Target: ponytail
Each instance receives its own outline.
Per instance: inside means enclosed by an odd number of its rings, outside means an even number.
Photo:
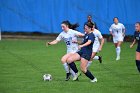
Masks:
[[[64,21],[61,23],[66,25],[71,29],[76,30],[76,28],[80,26],[79,25],[78,23],[72,24],[67,20],[68,21]]]

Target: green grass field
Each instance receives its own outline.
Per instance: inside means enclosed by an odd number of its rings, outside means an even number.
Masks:
[[[135,64],[135,50],[136,46],[132,49],[129,48],[130,43],[123,43],[122,47],[121,60],[119,61],[115,61],[115,49],[113,43],[105,43],[102,52],[97,55],[102,55],[103,59],[103,63],[101,64],[97,61],[95,59],[90,67],[91,72],[97,77],[98,81],[97,83],[93,83],[89,82],[90,80],[83,74],[79,77],[79,81],[74,81],[70,80],[68,81],[64,81],[65,77],[65,72],[62,65],[61,64],[60,60],[62,56],[66,53],[66,48],[64,43],[60,43],[56,45],[47,47],[46,48],[45,43],[47,41],[41,40],[4,40],[0,41],[0,93],[139,93],[140,91],[140,75],[137,70]],[[52,81],[48,82],[44,82],[42,79],[42,75],[46,73],[50,73],[52,75],[53,79]],[[79,70],[79,62],[75,63],[77,64]]]

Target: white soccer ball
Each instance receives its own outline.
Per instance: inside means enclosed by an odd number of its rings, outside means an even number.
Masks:
[[[44,74],[43,76],[43,80],[46,81],[51,81],[52,79],[52,78],[51,74]]]

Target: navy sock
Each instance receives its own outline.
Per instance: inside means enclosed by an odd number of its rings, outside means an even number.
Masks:
[[[139,72],[140,72],[140,60],[136,60],[136,65]]]
[[[83,73],[89,78],[92,80],[95,78],[91,73],[88,69],[86,73]]]
[[[78,73],[78,70],[74,62],[73,62],[69,64],[70,68],[76,73]]]

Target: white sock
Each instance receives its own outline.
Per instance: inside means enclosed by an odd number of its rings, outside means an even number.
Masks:
[[[63,65],[66,72],[66,73],[70,73],[69,67],[67,63],[64,63]]]
[[[117,57],[120,56],[121,48],[119,47],[117,47],[116,50]]]
[[[77,74],[70,68],[70,73],[72,74],[72,78],[73,77]]]
[[[96,56],[92,59],[97,60],[99,59],[99,56]]]
[[[87,68],[91,65],[92,61],[88,61]]]

